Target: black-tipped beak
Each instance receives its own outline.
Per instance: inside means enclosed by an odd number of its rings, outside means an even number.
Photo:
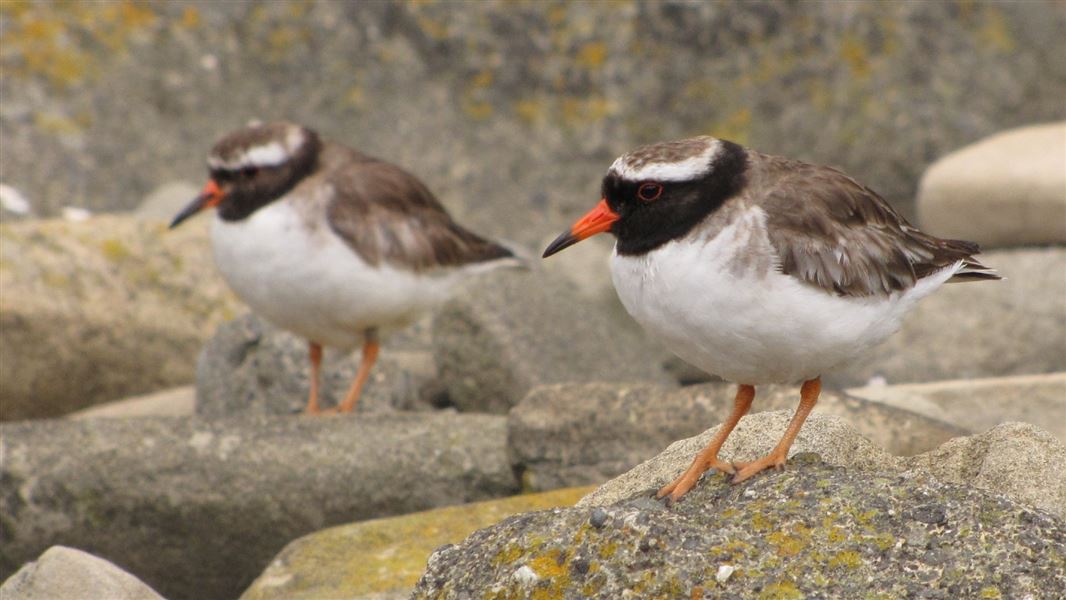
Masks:
[[[169,228],[173,229],[186,220],[202,210],[215,206],[223,199],[224,194],[212,178],[205,186],[202,192],[188,205],[177,214],[170,223]]]
[[[546,258],[577,243],[594,235],[608,231],[613,223],[618,220],[619,215],[610,209],[605,199],[601,200],[596,206],[573,225],[569,231],[563,233],[547,246],[541,258]]]

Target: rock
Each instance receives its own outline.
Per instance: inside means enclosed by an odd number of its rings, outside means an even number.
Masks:
[[[1004,423],[984,433],[951,440],[934,450],[905,460],[904,465],[926,469],[940,480],[1003,493],[1015,500],[1035,506],[1066,520],[1066,442],[1030,424],[1016,423]]]
[[[888,383],[921,382],[947,379],[976,378],[1066,371],[1066,284],[1066,247],[987,252],[981,255],[982,262],[998,270],[1006,280],[948,284],[920,302],[905,319],[901,331],[853,364],[823,377],[825,383],[838,387],[864,385],[873,378],[884,378]]]
[[[159,418],[31,421],[0,426],[0,518],[4,531],[4,551],[0,556],[0,576],[6,576],[53,544],[76,546],[128,568],[169,598],[235,598],[287,543],[299,536],[333,525],[513,494],[518,488],[506,457],[505,420],[497,416],[429,413],[324,418],[245,416],[231,419]]]
[[[169,223],[177,213],[188,205],[200,192],[199,188],[187,181],[171,181],[159,185],[148,194],[143,201],[132,213],[136,216],[143,219],[159,221]]]
[[[9,220],[23,219],[32,216],[32,207],[28,199],[17,189],[4,183],[0,183],[0,218],[5,221]]]
[[[93,404],[191,382],[197,351],[218,324],[234,315],[239,304],[215,273],[204,222],[170,232],[162,225],[124,217],[97,217],[81,223],[57,221],[28,221],[0,226],[3,255],[0,264],[0,370],[0,419],[7,420],[61,415]]]
[[[83,600],[87,598],[97,598],[111,600],[164,600],[159,594],[135,577],[108,561],[79,550],[62,546],[52,546],[35,561],[25,565],[0,586],[0,597],[15,600]]]
[[[529,597],[674,598],[732,597],[743,598],[865,597],[872,589],[889,597],[1040,597],[1066,588],[1066,523],[1061,519],[974,487],[943,483],[921,473],[892,473],[832,467],[810,453],[794,457],[785,473],[767,473],[735,487],[720,476],[709,477],[670,509],[651,499],[652,485],[602,507],[583,506],[516,515],[432,554],[413,598]]]
[[[987,248],[1048,244],[1066,244],[1066,122],[1028,126],[999,133],[948,154],[930,166],[923,176],[918,190],[917,207],[919,222],[923,229],[937,236],[975,241]]]
[[[931,382],[927,383],[873,386],[849,389],[847,394],[914,412],[973,431],[983,431],[1008,421],[1021,421],[1041,426],[1066,443],[1066,372],[1059,373]]]
[[[794,443],[790,454],[815,453],[828,464],[856,469],[886,471],[898,469],[901,459],[891,455],[862,436],[846,420],[839,417],[811,413]],[[695,456],[709,441],[717,431],[718,425],[698,435],[672,443],[661,453],[602,485],[594,492],[579,502],[578,506],[605,506],[630,497],[645,489],[658,489],[673,480],[688,467]],[[791,417],[791,412],[782,410],[752,414],[742,418],[727,440],[720,453],[720,457],[726,460],[754,460],[768,453],[781,437]]]
[[[72,18],[62,5],[31,3],[5,30],[5,51],[14,67],[4,81],[0,126],[6,149],[0,179],[27,192],[43,215],[76,197],[95,210],[129,210],[162,181],[201,179],[205,152],[219,135],[257,116],[285,115],[411,168],[464,213],[511,235],[542,236],[541,222],[577,206],[592,207],[601,175],[614,157],[637,143],[710,132],[768,151],[844,167],[889,198],[909,203],[920,175],[932,158],[1007,127],[1062,117],[1066,15],[1039,2],[981,3],[963,6],[938,2],[869,3],[841,11],[831,3],[585,3],[563,7],[486,0],[459,12],[446,4],[371,3],[356,10],[346,3],[268,3],[142,4],[94,18]],[[62,60],[41,60],[40,23],[62,44]]]
[[[736,388],[731,384],[695,385],[679,389],[649,384],[622,384],[594,383],[539,386],[508,414],[508,443],[512,464],[521,477],[524,489],[541,490],[603,482],[624,472],[656,454],[673,441],[701,433],[708,425],[724,421],[732,409]],[[896,455],[911,455],[931,449],[967,431],[921,415],[824,390],[814,414],[840,416],[861,435]],[[798,388],[783,386],[760,386],[752,411],[794,410],[798,404]],[[767,439],[747,444],[739,439],[759,432],[758,426],[741,426],[733,435],[761,455],[773,447],[785,426],[765,428]]]
[[[649,381],[666,383],[670,380],[661,367],[664,352],[637,330],[635,324],[614,317],[602,306],[583,300],[569,284],[538,271],[500,273],[469,286],[442,308],[433,323],[433,346],[441,377],[450,399],[461,411],[505,413],[536,385],[597,380],[631,382]]]
[[[195,410],[195,388],[191,386],[183,386],[162,391],[107,403],[70,413],[67,417],[75,419],[104,418],[152,417],[166,417],[191,416]]]
[[[591,488],[573,488],[537,494],[529,494],[344,525],[312,533],[288,544],[242,595],[240,600],[316,600],[322,598],[364,598],[380,594],[393,594],[398,598],[408,598],[432,551],[441,545],[459,543],[476,529],[490,526],[513,514],[560,506],[571,506]]]
[[[290,414],[302,411],[307,402],[310,372],[307,341],[271,325],[253,314],[248,314],[221,326],[200,355],[197,368],[196,413],[203,416],[220,417],[241,414]],[[387,336],[382,341],[382,349],[356,409],[360,413],[376,413],[400,410],[429,410],[447,404],[432,356],[428,350],[428,322],[423,321],[402,332]],[[323,407],[331,407],[343,399],[353,380],[359,365],[360,349],[347,354],[325,347],[320,383],[320,402]]]

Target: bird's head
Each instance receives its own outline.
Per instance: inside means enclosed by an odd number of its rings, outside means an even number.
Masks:
[[[596,234],[610,232],[617,237],[616,250],[621,254],[636,254],[648,251],[685,234],[737,192],[742,183],[747,161],[745,149],[733,143],[705,136],[643,146],[623,155],[611,165],[602,183],[602,198],[597,205],[545,249],[543,256],[547,257]]]
[[[313,130],[292,123],[276,122],[267,124],[254,124],[226,135],[215,144],[207,159],[210,177],[201,194],[175,216],[170,225],[172,229],[204,208],[217,207],[220,217],[225,220],[239,220],[288,192],[314,168],[322,142]]]

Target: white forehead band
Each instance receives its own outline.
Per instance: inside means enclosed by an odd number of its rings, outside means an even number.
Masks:
[[[299,128],[293,127],[287,131],[283,144],[277,141],[273,141],[266,144],[251,147],[229,160],[225,160],[215,155],[209,156],[207,161],[210,168],[233,171],[248,167],[270,167],[277,166],[287,161],[292,155],[304,142],[304,134]]]
[[[669,162],[646,162],[637,167],[630,165],[629,154],[619,157],[611,166],[609,170],[624,179],[630,181],[686,181],[696,179],[705,175],[711,168],[711,162],[721,146],[720,140],[709,140],[704,150],[700,153],[679,161]]]

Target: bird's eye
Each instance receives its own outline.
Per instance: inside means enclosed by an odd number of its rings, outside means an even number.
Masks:
[[[659,198],[663,192],[663,188],[662,184],[654,182],[645,182],[640,185],[637,192],[639,199],[646,202],[650,202]]]
[[[252,178],[258,173],[259,169],[256,167],[244,167],[241,171],[242,176],[245,178]]]

